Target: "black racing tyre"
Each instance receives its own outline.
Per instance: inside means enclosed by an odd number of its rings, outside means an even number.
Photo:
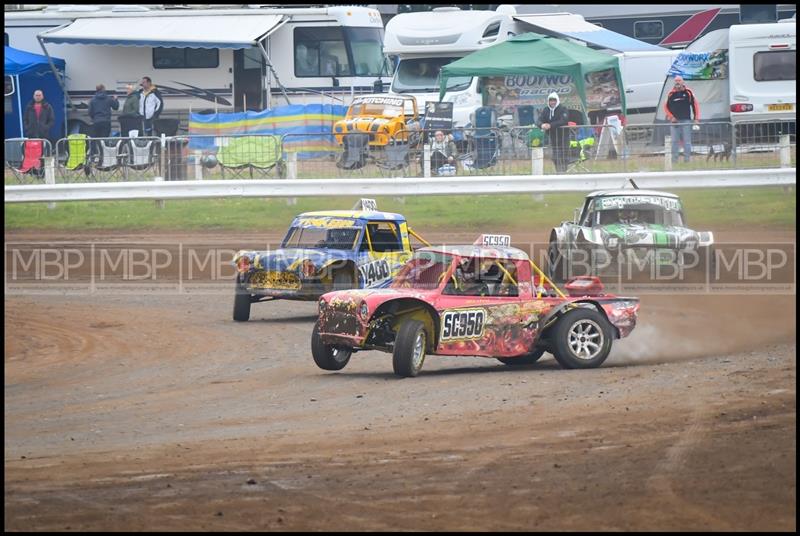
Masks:
[[[497,359],[504,364],[512,366],[527,365],[534,364],[542,357],[545,352],[545,350],[541,348],[536,348],[533,352],[519,357],[502,357]]]
[[[233,320],[235,321],[244,322],[249,320],[251,305],[251,296],[247,291],[240,279],[237,276],[233,309]]]
[[[345,290],[354,289],[352,272],[346,269],[334,271],[333,280],[333,290]]]
[[[319,336],[318,321],[314,326],[312,333],[311,347],[313,358],[318,367],[324,370],[336,371],[344,368],[349,361],[352,354],[352,350],[324,344]]]
[[[396,375],[403,377],[416,377],[423,365],[426,353],[427,336],[423,322],[416,320],[408,320],[400,326],[395,341],[393,353],[393,368]]]
[[[595,309],[577,308],[567,312],[557,320],[552,333],[553,354],[560,365],[567,369],[582,369],[599,367],[606,359],[610,352],[612,344],[612,328],[604,316]]]
[[[564,267],[564,258],[560,251],[558,250],[556,241],[551,240],[549,244],[547,253],[548,265],[548,278],[555,283],[561,283],[565,280],[563,271]]]

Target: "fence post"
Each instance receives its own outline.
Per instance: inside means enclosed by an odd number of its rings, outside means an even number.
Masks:
[[[203,180],[202,151],[195,151],[194,154],[195,179],[196,180]]]
[[[160,176],[153,177],[156,182],[160,182],[164,181],[165,172],[166,168],[166,136],[162,132],[160,139],[160,148],[161,146],[160,155]],[[163,209],[165,206],[164,200],[156,199],[155,204],[156,208]]]
[[[733,161],[733,165],[734,169],[737,169],[736,165],[737,157],[737,144],[736,129],[736,125],[732,123],[729,123],[731,131],[731,156]]]
[[[779,145],[780,149],[780,167],[784,168],[791,167],[790,137],[788,134],[780,135]]]
[[[426,179],[431,177],[431,151],[430,144],[423,144],[423,175]]]
[[[295,151],[287,153],[287,179],[297,179],[297,154]]]
[[[664,139],[664,148],[665,152],[664,161],[664,167],[665,171],[672,171],[672,165],[671,146],[672,144],[671,135],[666,135]]]
[[[45,183],[49,185],[55,185],[55,156],[49,156],[44,158]],[[51,202],[46,206],[50,209],[55,209],[57,203]]]
[[[544,174],[543,171],[544,156],[543,147],[533,147],[531,150],[531,174],[534,176],[540,176]]]
[[[164,209],[165,207],[165,201],[162,199],[156,199],[154,203],[155,203],[155,207],[159,209]],[[155,177],[154,178],[155,182],[160,183],[164,181],[164,177],[162,176],[157,176]]]

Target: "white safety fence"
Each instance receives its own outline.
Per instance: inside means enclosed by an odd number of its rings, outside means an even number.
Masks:
[[[286,198],[316,196],[354,196],[359,197],[392,196],[530,193],[578,192],[622,188],[632,178],[641,189],[705,188],[781,185],[786,186],[796,185],[796,168],[786,168],[727,170],[550,175],[445,177],[427,178],[345,178],[323,179],[229,180],[164,181],[160,176],[154,181],[103,183],[45,184],[31,185],[5,185],[5,203],[150,199],[162,200],[173,199],[240,197],[269,197]]]

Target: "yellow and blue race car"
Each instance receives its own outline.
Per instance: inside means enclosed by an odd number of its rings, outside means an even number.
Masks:
[[[233,260],[237,270],[233,317],[237,321],[249,321],[251,303],[274,299],[315,300],[328,291],[361,288],[382,288],[388,286],[398,271],[412,257],[411,236],[425,245],[431,245],[409,228],[403,215],[378,211],[374,200],[362,199],[353,210],[320,211],[300,214],[294,219],[279,249],[268,251],[238,251]]]

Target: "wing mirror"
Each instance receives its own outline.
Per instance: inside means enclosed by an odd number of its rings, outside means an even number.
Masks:
[[[577,208],[576,207],[573,211],[573,223],[576,224],[578,223],[579,213],[579,209]]]

